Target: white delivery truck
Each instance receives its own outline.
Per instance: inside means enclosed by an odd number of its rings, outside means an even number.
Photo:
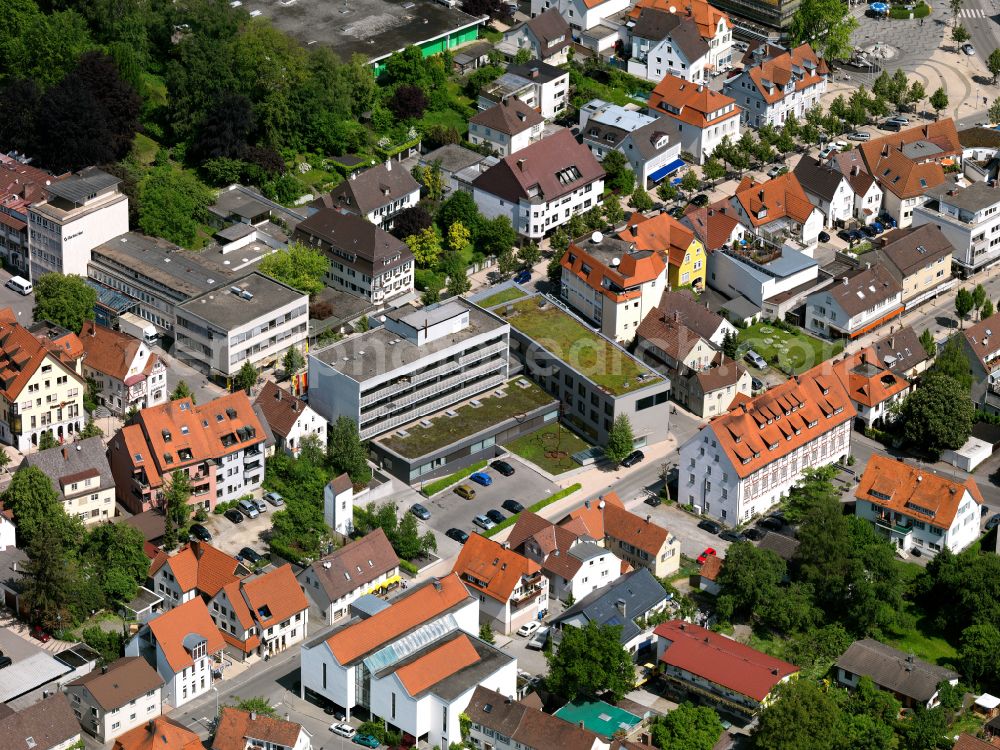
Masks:
[[[118,326],[120,331],[139,339],[151,347],[155,346],[158,340],[158,334],[154,325],[132,313],[121,313],[118,318]]]

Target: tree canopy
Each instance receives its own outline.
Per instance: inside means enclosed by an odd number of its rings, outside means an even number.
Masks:
[[[974,424],[975,411],[967,389],[957,380],[941,373],[929,372],[922,380],[920,387],[908,395],[901,406],[900,419],[904,438],[912,445],[928,455],[936,458],[943,450],[960,448],[969,438]]]
[[[94,307],[97,301],[97,292],[80,276],[51,273],[40,276],[34,283],[35,305],[32,314],[35,320],[48,320],[77,334],[81,331],[85,321],[94,319]]]
[[[722,733],[723,726],[717,712],[708,706],[693,707],[690,703],[684,703],[654,722],[651,728],[652,739],[655,746],[664,750],[712,750]]]
[[[592,699],[607,691],[611,698],[610,702],[615,703],[634,687],[635,672],[631,656],[620,644],[622,626],[602,626],[590,621],[584,628],[568,626],[562,630],[562,639],[556,651],[546,656],[549,668],[545,686],[570,702],[580,698]]]
[[[325,277],[330,267],[330,261],[322,251],[299,243],[292,243],[287,248],[268,255],[261,261],[259,267],[261,272],[304,293],[314,296],[325,288]]]
[[[607,441],[604,450],[605,458],[614,463],[618,463],[632,452],[634,444],[634,438],[631,423],[627,415],[619,414],[615,419],[609,432]]]

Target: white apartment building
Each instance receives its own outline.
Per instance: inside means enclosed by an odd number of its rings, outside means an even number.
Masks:
[[[973,478],[969,476],[964,483],[888,457],[874,454],[867,465],[856,491],[856,515],[872,522],[880,534],[888,538],[893,545],[907,552],[917,548],[924,554],[934,555],[946,548],[957,555],[980,537],[980,510],[984,500]]]
[[[87,321],[84,325],[79,337],[85,353],[82,363],[84,376],[97,384],[99,403],[118,417],[123,417],[131,408],[142,409],[164,403],[167,399],[166,367],[158,355],[154,353],[146,343],[130,335]]]
[[[35,203],[28,210],[30,267],[31,278],[36,279],[46,273],[73,274],[86,277],[91,249],[128,231],[128,197],[119,191],[119,179],[94,167],[89,167],[74,175],[46,186],[47,200]]]
[[[347,416],[358,422],[361,439],[366,440],[502,385],[508,378],[508,353],[509,325],[460,298],[420,309],[408,306],[386,313],[384,325],[309,353],[309,405],[332,424],[340,416]]]
[[[846,459],[855,410],[847,391],[830,363],[824,363],[766,391],[713,420],[685,443],[680,450],[678,489],[679,502],[691,504],[697,512],[716,518],[731,526],[735,526],[765,512],[779,501],[800,478],[805,468],[825,466]]]
[[[665,75],[651,92],[648,102],[648,111],[663,117],[672,141],[680,145],[681,149],[692,154],[699,165],[703,163],[726,136],[733,142],[739,141],[741,128],[741,110],[733,98],[712,90],[708,86],[691,82],[673,75]]]
[[[575,41],[579,41],[582,36],[580,32],[589,30],[601,24],[606,19],[628,9],[631,4],[628,0],[564,0],[532,0],[530,10],[532,18],[551,8],[556,8],[567,22],[572,30]],[[607,46],[611,46],[618,37],[617,34]]]
[[[24,460],[24,465],[37,468],[50,478],[67,515],[78,517],[87,525],[111,520],[116,514],[114,480],[105,453],[104,440],[100,437],[92,437],[59,447],[28,454]]]
[[[304,348],[308,333],[308,296],[257,271],[234,282],[228,289],[209,292],[178,306],[176,312],[175,356],[203,371],[226,378],[232,378],[248,360],[257,369],[278,363],[290,347]]]
[[[913,226],[934,223],[954,247],[953,260],[962,276],[967,276],[993,264],[1000,256],[1000,192],[984,182],[973,182],[962,187],[951,181],[947,181],[941,185],[926,192],[927,202],[913,208]]]
[[[817,56],[808,44],[803,44],[791,50],[766,59],[761,57],[755,64],[749,64],[737,75],[725,81],[722,92],[734,99],[742,109],[744,122],[755,128],[767,123],[780,128],[787,118],[799,119],[820,100],[826,91],[829,72],[826,62]],[[765,45],[761,45],[761,50],[772,49]]]
[[[580,108],[579,121],[583,142],[601,162],[611,150],[617,150],[625,155],[635,175],[637,186],[647,186],[652,182],[660,181],[683,166],[684,162],[679,157],[682,144],[671,139],[667,120],[658,116],[653,116],[598,100],[593,100]]]
[[[629,74],[651,81],[659,81],[666,75],[672,75],[691,82],[706,83],[709,78],[708,70],[710,50],[709,44],[701,37],[697,24],[687,15],[647,7],[641,9],[639,17],[629,24],[631,56],[626,64]]]
[[[544,127],[544,118],[536,111],[516,97],[507,97],[500,102],[478,112],[469,120],[468,140],[474,145],[487,145],[497,154],[502,157],[519,151],[542,138]]]
[[[819,283],[819,263],[804,253],[788,247],[778,249],[770,248],[770,252],[763,252],[764,248],[755,251],[752,242],[748,250],[737,250],[727,247],[709,255],[708,284],[729,297],[742,296],[763,310],[770,299],[779,299],[806,285]]]
[[[328,422],[302,400],[284,390],[271,380],[264,383],[254,403],[255,407],[261,411],[275,440],[275,448],[295,457],[300,454],[303,439],[309,436],[314,436],[321,447],[327,446],[327,432]]]
[[[532,60],[524,64],[510,64],[503,75],[495,81],[483,87],[479,94],[477,108],[481,110],[489,108],[511,98],[519,99],[523,104],[539,113],[546,120],[551,120],[561,113],[569,104],[569,75],[567,71],[538,60]]]
[[[843,226],[853,217],[856,196],[847,175],[839,171],[833,164],[804,156],[795,167],[794,174],[812,204],[822,212],[825,218],[824,226],[828,228]]]
[[[836,279],[830,286],[811,293],[806,299],[805,328],[809,331],[828,338],[854,339],[900,315],[904,309],[902,301],[902,286],[883,265],[876,265],[861,270],[851,275]]]
[[[516,153],[508,156],[479,176],[473,183],[473,197],[481,213],[488,218],[507,215],[518,234],[531,239],[539,239],[574,216],[600,204],[604,188],[604,172],[590,151],[576,141],[570,129],[562,129]]]
[[[135,657],[125,657],[92,672],[67,684],[63,689],[74,712],[83,729],[102,743],[108,742],[130,730],[161,715],[161,692],[165,680],[143,659]]]

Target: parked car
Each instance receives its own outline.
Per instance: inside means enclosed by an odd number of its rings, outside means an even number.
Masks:
[[[767,532],[755,527],[750,527],[743,531],[743,535],[747,540],[756,541],[762,540],[766,533]]]
[[[888,228],[895,228],[897,224],[896,220],[892,216],[885,212],[879,213],[878,219],[882,224]]]
[[[770,517],[766,517],[759,520],[756,525],[761,528],[772,531],[780,531],[784,524],[780,519]]]
[[[837,236],[846,242],[851,242],[851,234],[852,230],[843,229],[837,232]]]
[[[819,159],[825,159],[832,154],[837,150],[835,146],[831,143],[826,145],[820,150],[819,155]]]
[[[189,529],[190,535],[201,541],[208,542],[212,540],[212,536],[206,527],[199,523],[193,523]]]
[[[662,502],[661,498],[657,494],[652,494],[645,497],[644,503],[653,507],[659,506]]]
[[[534,634],[542,625],[537,621],[531,621],[522,625],[517,631],[517,635],[524,637],[528,637]]]
[[[704,564],[709,557],[713,557],[717,555],[717,553],[715,549],[711,547],[706,547],[703,551],[698,557],[697,560],[698,564]]]
[[[732,543],[735,542],[745,541],[745,537],[741,533],[730,530],[724,530],[718,534],[719,538]]]
[[[263,560],[263,557],[256,551],[249,547],[245,546],[239,550],[238,556],[255,564]]]
[[[700,207],[706,206],[709,202],[708,196],[704,194],[698,194],[691,199],[690,203],[695,206]]]
[[[908,118],[904,116],[897,116],[899,115],[888,118],[887,122],[894,122],[898,123],[902,126],[908,126],[909,122]]]
[[[471,501],[475,499],[476,495],[475,490],[466,484],[461,484],[454,489],[453,492],[463,498]]]
[[[875,229],[877,233],[882,233],[887,227],[883,224],[877,220],[876,220],[871,223],[871,228]]]
[[[819,242],[828,242],[831,240],[831,236],[825,231],[820,231],[817,237]]]
[[[46,644],[51,639],[51,635],[44,630],[38,625],[34,625],[30,631],[31,637],[36,639]]]
[[[752,349],[747,351],[744,357],[745,361],[758,369],[763,370],[767,368],[767,362],[757,353]]]
[[[331,725],[330,730],[339,736],[350,739],[356,734],[356,730],[348,724],[344,723],[336,723]]]
[[[850,140],[857,141],[868,141],[871,137],[869,133],[865,131],[853,131],[848,133],[846,137]]]
[[[251,500],[243,499],[238,502],[237,507],[245,516],[252,519],[257,518],[260,514],[255,502]]]
[[[469,478],[472,481],[482,486],[486,487],[491,485],[493,480],[486,472],[479,471],[472,474]]]
[[[701,529],[710,533],[716,536],[721,530],[721,526],[714,521],[708,519],[704,519],[696,525]]]
[[[518,284],[525,284],[531,281],[531,271],[528,269],[523,269],[514,276],[514,282]]]
[[[681,206],[676,206],[666,212],[671,216],[676,219],[681,219],[685,214],[685,208]]]
[[[284,505],[283,496],[276,492],[269,492],[264,495],[264,499],[273,506],[278,507]]]
[[[512,476],[515,472],[514,466],[503,460],[495,460],[489,465],[504,477]]]
[[[351,742],[370,748],[379,748],[381,744],[378,739],[371,735],[356,733],[352,738]]]
[[[267,505],[263,498],[259,498],[252,501],[257,508],[259,513],[263,514],[263,513],[267,512]]]
[[[1000,513],[995,514],[987,521],[985,526],[986,530],[991,530],[997,527],[1000,523]]]
[[[506,518],[503,513],[496,509],[490,509],[485,515],[492,521],[496,524],[502,523]]]
[[[543,627],[539,628],[526,644],[526,648],[535,650],[539,650],[543,649],[548,638],[550,628],[548,625]]]
[[[473,520],[474,525],[478,526],[484,530],[488,530],[493,528],[497,525],[486,516],[482,515],[476,515]]]
[[[879,126],[881,129],[893,132],[898,132],[902,130],[902,124],[896,121],[892,120],[886,120]]]
[[[511,513],[515,514],[523,512],[525,506],[513,499],[507,499],[502,503],[501,507]]]
[[[636,450],[632,452],[621,461],[621,466],[626,467],[630,467],[640,462],[645,459],[644,453],[640,450]]]
[[[448,529],[445,535],[461,544],[465,544],[469,537],[468,533],[455,527]]]
[[[971,43],[965,43],[962,47],[962,51],[968,56],[973,56],[977,53],[974,47]]]
[[[243,523],[244,517],[236,508],[231,508],[225,511],[224,516],[234,524],[238,524]]]
[[[410,511],[413,515],[422,520],[427,520],[431,517],[431,513],[426,507],[419,503],[416,503],[411,506]]]
[[[781,165],[772,167],[767,173],[768,178],[775,178],[787,170],[786,166]]]
[[[763,381],[753,375],[751,379],[752,389],[755,391],[765,390],[766,385]]]

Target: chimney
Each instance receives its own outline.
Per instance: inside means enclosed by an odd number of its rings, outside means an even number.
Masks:
[[[149,719],[146,725],[147,731],[151,734],[155,732],[155,720]]]
[[[532,67],[530,70],[530,77],[533,78],[537,78],[539,75],[539,71],[538,67]]]
[[[624,599],[618,599],[615,604],[623,619],[627,617],[626,611],[626,603]]]
[[[763,202],[765,193],[764,192],[762,188],[758,193],[758,197],[761,202]]]
[[[646,516],[646,522],[649,523],[651,522],[651,516],[652,515],[648,514]]]
[[[860,353],[860,361],[862,364],[866,364],[867,360],[866,353],[863,349]]]
[[[517,166],[519,170],[520,171],[524,172],[525,159],[522,158],[517,160]]]
[[[442,585],[440,579],[434,577],[433,582],[433,586],[436,591],[442,591]]]
[[[255,721],[257,716],[256,712],[255,711],[251,711],[250,713],[250,717],[251,721]]]
[[[102,665],[101,670],[101,674],[106,674],[107,672],[107,667],[106,665]]]
[[[631,224],[629,227],[631,234],[633,237],[637,237],[638,232],[637,231],[637,224]]]
[[[679,310],[675,310],[673,316],[675,322],[680,322],[681,318],[681,314]]]
[[[65,446],[62,448],[62,452],[64,460],[68,460],[68,450]]]
[[[894,337],[890,337],[887,342],[890,349],[894,349]]]

